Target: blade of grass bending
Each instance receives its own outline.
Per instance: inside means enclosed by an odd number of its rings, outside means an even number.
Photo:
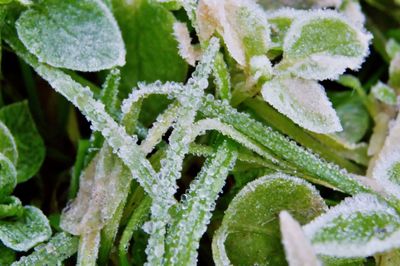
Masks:
[[[235,145],[228,141],[224,141],[218,148],[215,154],[207,159],[201,171],[194,182],[190,185],[190,189],[188,193],[184,195],[183,201],[179,204],[177,213],[174,217],[174,221],[169,229],[167,238],[166,265],[196,265],[197,251],[201,237],[206,230],[212,215],[211,213],[215,207],[215,202],[225,183],[226,178],[237,158],[237,153]]]
[[[350,194],[354,194],[362,192],[370,192],[370,190],[353,179],[346,171],[331,163],[326,162],[311,152],[301,147],[296,143],[270,128],[253,119],[247,114],[236,111],[226,103],[206,97],[203,105],[199,110],[206,116],[213,117],[217,117],[223,122],[231,125],[239,131],[257,141],[264,146],[280,157],[292,163],[300,169],[303,169],[314,177],[319,179],[342,191]]]

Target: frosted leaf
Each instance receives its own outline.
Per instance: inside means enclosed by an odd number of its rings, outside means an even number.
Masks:
[[[78,246],[78,238],[71,236],[64,232],[57,234],[50,239],[47,243],[40,246],[36,247],[34,252],[28,256],[21,257],[18,261],[13,263],[12,266],[21,266],[44,265],[55,265],[60,262],[61,262],[76,253]]]
[[[298,168],[306,170],[313,177],[313,181],[326,186],[335,188],[350,194],[352,194],[369,191],[368,189],[353,178],[344,170],[340,168],[336,165],[325,161],[310,151],[305,149],[278,132],[253,119],[247,113],[239,112],[228,104],[221,101],[210,99],[206,97],[200,110],[203,115],[212,118],[217,118],[222,122],[230,125],[243,134],[263,145],[267,149],[278,155],[282,158],[294,164]]]
[[[189,191],[185,195],[179,206],[176,214],[168,232],[167,241],[166,260],[174,265],[196,265],[197,251],[200,239],[206,230],[211,218],[211,214],[215,207],[215,202],[225,183],[225,180],[235,161],[237,156],[234,146],[225,141],[213,155],[207,159],[201,171],[196,178],[196,180],[191,183]]]
[[[39,243],[44,241],[51,237],[51,229],[48,221],[45,215],[40,210],[35,207],[31,206],[25,206],[24,209],[23,215],[16,220],[0,220],[0,239],[3,244],[8,247],[14,250],[19,251],[26,251],[30,249]]]
[[[161,140],[164,135],[172,125],[172,124],[176,119],[178,115],[178,111],[179,109],[177,104],[172,104],[168,109],[158,116],[156,122],[154,122],[151,128],[150,128],[146,137],[140,145],[140,147],[145,154],[149,154],[154,148]]]
[[[286,261],[283,248],[280,241],[279,222],[278,218],[279,214],[282,210],[287,210],[302,224],[306,223],[326,210],[326,206],[323,200],[319,195],[315,188],[303,180],[280,173],[275,173],[258,179],[249,183],[234,197],[225,213],[221,226],[216,232],[213,238],[213,256],[215,262],[221,262],[221,265],[285,265]]]
[[[368,47],[371,35],[363,30],[355,26],[342,15],[336,12],[327,10],[319,10],[315,11],[310,11],[294,21],[291,25],[284,40],[283,51],[283,59],[276,69],[282,72],[288,72],[299,77],[318,80],[335,79],[348,68],[354,70],[359,68],[368,52]]]
[[[354,24],[360,27],[362,27],[365,23],[366,18],[362,11],[360,3],[356,0],[346,0],[348,1],[343,1],[343,3],[340,7],[340,12],[346,16],[349,21],[350,21]]]
[[[212,38],[204,52],[200,61],[188,82],[186,88],[178,98],[178,100],[181,106],[177,112],[178,114],[173,130],[168,140],[169,144],[165,157],[160,161],[161,169],[156,175],[157,185],[152,187],[152,194],[155,195],[151,209],[151,228],[149,231],[150,236],[146,250],[147,258],[147,265],[157,265],[162,264],[162,257],[165,251],[165,246],[164,239],[166,231],[166,226],[170,219],[169,209],[175,204],[174,194],[177,190],[176,180],[180,178],[184,158],[189,150],[191,128],[195,119],[196,114],[202,102],[201,100],[208,85],[208,77],[211,73],[215,57],[219,49],[219,40],[216,38]]]
[[[389,105],[395,105],[397,102],[397,97],[395,92],[392,88],[385,84],[379,81],[378,83],[374,85],[371,89],[371,93],[375,96],[375,98]]]
[[[173,26],[174,34],[175,39],[177,40],[179,45],[178,47],[179,49],[179,53],[182,58],[185,59],[187,63],[193,66],[194,66],[196,62],[199,58],[199,52],[191,43],[192,41],[187,27],[185,23],[177,22],[175,22]]]
[[[393,87],[397,89],[399,89],[400,87],[400,52],[396,54],[396,55],[392,60],[390,64],[389,71],[389,84]]]
[[[18,41],[17,36],[9,36],[8,42],[18,54],[23,59],[34,68],[36,72],[52,86],[56,91],[64,96],[68,100],[78,107],[80,110],[92,124],[92,129],[100,131],[114,151],[123,161],[125,165],[129,168],[132,174],[138,181],[148,194],[154,196],[152,192],[152,187],[156,182],[154,179],[156,174],[149,161],[145,158],[143,154],[136,144],[136,136],[129,136],[123,127],[117,124],[105,110],[104,104],[94,99],[93,94],[88,87],[85,87],[73,80],[70,76],[59,70],[50,66],[38,62],[36,58],[29,53]]]
[[[231,98],[231,78],[227,64],[225,63],[224,56],[220,52],[218,52],[215,58],[213,70],[213,74],[215,78],[214,85],[215,83],[217,93],[220,98],[223,99],[230,100]]]
[[[6,197],[12,193],[17,183],[17,172],[12,162],[5,155],[0,152],[0,200],[3,200],[4,197]]]
[[[138,102],[139,100],[149,96],[153,94],[165,94],[173,97],[180,93],[183,89],[183,84],[179,83],[172,82],[168,82],[163,84],[159,81],[150,84],[140,83],[138,85],[138,89],[133,89],[128,98],[124,100],[122,104],[121,109],[124,115],[129,113],[134,103]]]
[[[217,119],[205,119],[197,121],[193,126],[190,138],[192,143],[196,137],[203,134],[207,131],[211,130],[215,130],[224,135],[231,138],[239,143],[263,157],[273,162],[278,163],[278,162],[269,152],[264,149],[257,143],[252,140],[245,135],[239,132],[231,126],[223,123]]]
[[[11,133],[7,127],[0,120],[0,139],[2,140],[0,143],[0,153],[1,153],[6,157],[15,165],[16,165],[18,157],[18,153],[16,144],[14,139]]]
[[[67,0],[63,1],[51,0],[47,1],[41,1],[23,13],[17,21],[16,26],[18,32],[18,36],[31,53],[38,57],[39,61],[56,67],[60,67],[80,71],[97,71],[110,68],[114,66],[121,66],[125,64],[125,50],[123,40],[117,24],[111,12],[101,0]]]
[[[77,266],[97,266],[96,262],[100,245],[100,231],[94,231],[83,234],[80,239],[78,251]]]
[[[261,79],[265,79],[267,80],[271,78],[273,73],[272,65],[270,61],[267,56],[263,55],[259,55],[261,56],[253,56],[250,60],[249,67],[250,65],[250,70],[252,77],[252,79],[256,82]]]
[[[77,235],[87,234],[91,232],[101,230],[104,226],[113,216],[117,208],[127,191],[127,185],[131,177],[129,172],[124,166],[118,157],[115,156],[108,145],[104,145],[100,151],[81,175],[78,195],[67,207],[62,213],[60,226],[66,231],[72,234]]]
[[[202,41],[209,39],[216,30],[221,35],[231,56],[242,66],[246,65],[246,61],[253,56],[263,54],[268,51],[270,41],[269,36],[270,31],[266,19],[264,11],[252,0],[200,0],[197,12],[197,16],[199,27],[199,36]]]
[[[297,124],[311,131],[319,133],[330,133],[342,130],[339,119],[329,100],[326,95],[323,87],[315,81],[300,79],[302,78],[283,78],[276,78],[264,84],[261,92],[264,99],[280,112],[287,116]]]
[[[395,40],[391,38],[391,39],[388,40],[386,44],[385,49],[390,58],[392,59],[397,55],[395,54],[400,53],[400,44]]]
[[[280,229],[282,236],[282,243],[284,247],[287,260],[290,266],[317,266],[321,265],[318,260],[309,240],[305,236],[299,223],[286,211],[282,211],[279,215],[280,223]]]
[[[379,200],[376,196],[369,194],[359,194],[351,198],[348,198],[338,205],[332,208],[326,213],[322,215],[303,227],[306,236],[310,239],[317,254],[340,257],[365,257],[394,248],[400,247],[400,218],[396,211],[385,203]]]
[[[300,9],[320,8],[333,7],[337,7],[341,4],[342,0],[258,0],[258,1],[264,8],[268,10],[281,8],[284,7],[290,7]]]
[[[384,144],[375,161],[371,173],[371,177],[388,184],[387,189],[394,189],[398,192],[396,194],[400,195],[400,151],[398,147],[400,144],[400,116],[398,116],[394,124],[390,130],[388,136],[385,140]]]

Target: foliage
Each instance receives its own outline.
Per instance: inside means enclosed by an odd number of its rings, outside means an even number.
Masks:
[[[140,0],[134,1],[112,0],[2,0],[0,4],[0,35],[2,51],[2,77],[0,94],[0,265],[60,265],[65,262],[80,265],[276,265],[396,265],[400,248],[400,119],[398,113],[398,95],[400,88],[400,8],[398,1],[350,0],[312,1],[260,0]]]

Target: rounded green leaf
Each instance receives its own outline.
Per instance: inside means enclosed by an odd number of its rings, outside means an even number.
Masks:
[[[246,185],[236,196],[230,204],[226,212],[221,226],[215,234],[213,240],[213,257],[217,265],[225,265],[229,264],[238,265],[286,265],[285,255],[281,243],[279,225],[279,213],[283,210],[287,210],[302,224],[306,223],[324,211],[326,207],[324,202],[314,187],[300,179],[279,173],[262,177]]]
[[[23,13],[18,20],[16,24],[18,35],[20,39],[28,49],[32,53],[42,62],[53,66],[58,67],[81,71],[97,71],[111,68],[118,65],[121,66],[125,64],[125,50],[123,40],[117,24],[110,11],[101,0],[65,0],[61,1],[55,0],[43,0]]]
[[[12,193],[16,185],[17,181],[17,173],[15,168],[12,162],[5,156],[1,153],[0,154],[0,201],[4,199],[4,198]]]
[[[0,239],[4,245],[14,250],[19,251],[26,251],[30,249],[39,243],[44,241],[51,237],[51,229],[48,221],[45,215],[38,208],[31,206],[25,206],[23,215],[19,219],[15,220],[0,220]]]
[[[1,138],[0,147],[0,153],[1,153],[7,157],[14,164],[18,163],[17,162],[18,156],[17,147],[14,139],[11,133],[7,127],[0,120],[0,140]]]
[[[321,255],[352,258],[353,257],[364,257],[371,256],[377,253],[400,247],[400,217],[396,210],[391,207],[386,203],[380,200],[376,196],[369,194],[359,194],[351,198],[348,198],[338,205],[332,208],[326,213],[322,215],[303,227],[305,234],[311,241],[315,251]]]
[[[338,117],[322,86],[315,81],[289,77],[282,77],[280,78],[276,78],[264,84],[262,88],[262,95],[264,99],[280,112],[302,127],[314,132],[321,133],[330,133],[343,130]]]
[[[363,30],[355,26],[343,16],[336,12],[327,10],[320,10],[318,11],[309,11],[299,18],[294,20],[288,31],[284,40],[283,49],[284,50],[282,62],[277,66],[278,70],[285,72],[289,72],[299,77],[318,80],[335,79],[348,68],[354,70],[359,68],[368,52],[368,47],[371,35]]]
[[[42,139],[31,116],[27,102],[19,102],[7,106],[0,109],[0,119],[7,127],[11,133],[15,141],[18,153],[18,159],[15,167],[17,171],[17,177],[18,183],[24,182],[36,174],[41,166],[45,156],[45,147]]]

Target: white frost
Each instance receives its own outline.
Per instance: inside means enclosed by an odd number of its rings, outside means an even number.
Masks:
[[[319,133],[330,133],[342,130],[339,119],[328,98],[322,86],[315,81],[289,77],[285,78],[276,78],[264,84],[261,92],[264,99],[280,112],[282,113],[299,125],[311,131]]]
[[[300,224],[286,211],[282,211],[279,215],[280,221],[280,228],[282,236],[282,243],[284,247],[287,261],[290,266],[317,266],[321,265],[318,260],[309,240],[305,236]]]

